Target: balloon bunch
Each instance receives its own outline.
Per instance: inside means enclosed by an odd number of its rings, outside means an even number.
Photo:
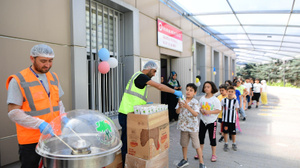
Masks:
[[[201,78],[201,77],[202,76],[198,75],[196,77],[196,82],[195,83],[197,87],[201,86],[201,80],[200,82]]]
[[[216,75],[216,68],[214,66],[213,70],[213,74]]]
[[[114,68],[118,66],[118,60],[115,58],[114,57],[110,57],[109,51],[105,48],[101,48],[98,52],[98,56],[101,61],[98,65],[98,70],[101,74],[105,74],[109,72],[110,68]]]

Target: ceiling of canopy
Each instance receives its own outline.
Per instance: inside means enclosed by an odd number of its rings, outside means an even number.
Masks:
[[[266,63],[275,59],[288,60],[300,57],[300,0],[160,0],[196,24],[208,33],[235,52],[237,64],[254,63]]]

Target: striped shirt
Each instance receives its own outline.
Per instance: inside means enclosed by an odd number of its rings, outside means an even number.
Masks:
[[[236,121],[237,113],[236,108],[239,108],[239,104],[237,100],[238,99],[232,99],[224,98],[221,102],[221,106],[223,107],[223,111],[222,122],[231,123],[235,123]]]

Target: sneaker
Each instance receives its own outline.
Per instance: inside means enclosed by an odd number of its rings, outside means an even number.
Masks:
[[[258,108],[258,105],[256,105],[256,108]]]
[[[220,143],[223,142],[224,138],[222,135],[221,138],[219,140]]]
[[[236,144],[232,144],[232,149],[235,151],[237,151],[237,147]]]
[[[206,166],[204,164],[200,163],[199,166],[199,168],[206,168]]]
[[[177,168],[182,168],[189,165],[188,160],[187,158],[187,160],[183,159],[177,164]]]
[[[217,156],[216,155],[212,155],[211,160],[211,162],[216,162],[217,160]]]
[[[222,149],[226,152],[229,151],[228,144],[224,144],[224,148]]]
[[[251,109],[251,106],[248,106],[248,109]]]
[[[241,120],[246,121],[246,117],[245,117]]]

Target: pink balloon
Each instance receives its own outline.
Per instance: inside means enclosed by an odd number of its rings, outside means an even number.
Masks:
[[[109,72],[110,68],[109,63],[107,61],[103,61],[99,63],[98,66],[98,71],[103,74],[105,74]]]

